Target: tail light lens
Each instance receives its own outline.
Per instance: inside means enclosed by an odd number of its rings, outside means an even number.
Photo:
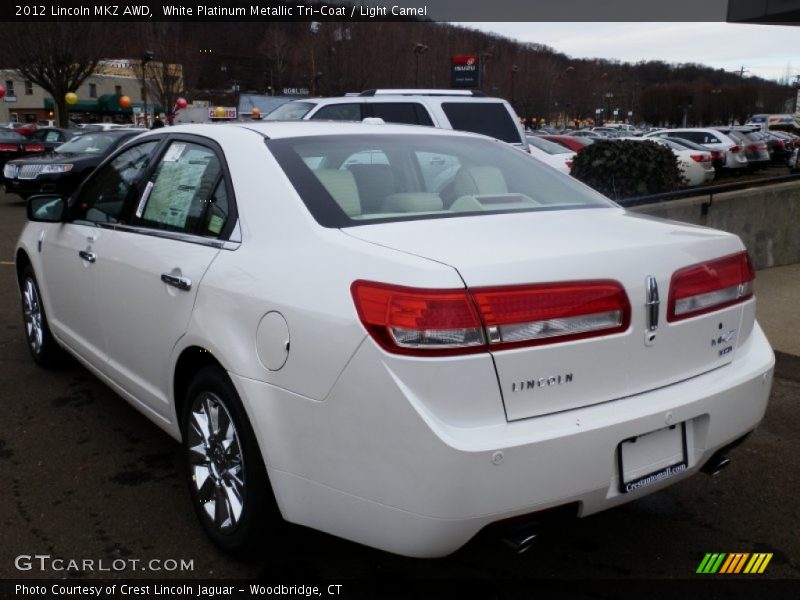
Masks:
[[[738,153],[742,151],[742,147],[738,145],[734,145],[729,148],[728,151],[732,153]]]
[[[668,321],[673,322],[718,310],[745,301],[753,296],[753,282],[755,274],[747,252],[741,252],[705,263],[689,266],[674,273],[671,280],[669,296]]]
[[[14,144],[0,144],[0,151],[5,152],[15,152],[19,150],[18,146]]]
[[[41,144],[26,144],[24,147],[26,152],[42,152],[45,150],[45,146]]]
[[[630,305],[623,287],[615,281],[588,281],[468,290],[437,290],[410,288],[356,280],[351,289],[359,317],[369,333],[385,349],[394,353],[418,355],[450,355],[480,352],[495,349],[552,343],[624,332],[630,324]]]
[[[723,158],[723,153],[719,151],[712,151],[711,153],[713,161],[714,160],[718,160]]]
[[[706,154],[698,154],[694,155],[691,155],[691,158],[696,162],[706,162],[710,160],[712,160],[711,159],[710,155]]]
[[[567,168],[571,170],[573,167],[574,161],[572,160],[567,160],[566,163]]]

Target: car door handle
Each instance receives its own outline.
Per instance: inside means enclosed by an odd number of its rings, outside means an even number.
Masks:
[[[165,283],[172,286],[182,290],[187,291],[191,289],[192,282],[189,278],[167,274],[166,273],[161,275],[161,280]]]
[[[80,258],[90,263],[95,263],[97,258],[95,253],[90,251],[79,251]]]

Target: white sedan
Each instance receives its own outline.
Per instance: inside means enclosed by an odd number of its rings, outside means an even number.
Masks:
[[[713,181],[715,173],[711,151],[703,151],[693,150],[669,140],[653,137],[646,138],[638,137],[623,138],[634,141],[646,141],[660,144],[670,149],[678,160],[678,164],[681,174],[686,181],[686,187],[695,187]]]
[[[721,470],[728,450],[756,427],[764,415],[773,373],[774,355],[754,317],[753,271],[742,241],[729,233],[637,216],[502,142],[471,134],[407,126],[301,122],[215,126],[187,125],[144,133],[119,150],[94,172],[71,198],[33,197],[15,255],[27,337],[34,361],[49,367],[64,349],[182,445],[194,507],[207,534],[223,549],[237,553],[280,541],[270,535],[280,518],[395,553],[429,558],[452,553],[490,523],[556,507],[582,517],[655,492],[702,469]],[[460,166],[443,183],[442,174],[456,163]]]
[[[528,152],[535,158],[566,174],[570,174],[576,153],[568,148],[537,136],[526,136],[528,143]]]

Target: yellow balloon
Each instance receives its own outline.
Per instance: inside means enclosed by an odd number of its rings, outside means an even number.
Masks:
[[[216,118],[223,118],[225,115],[225,110],[223,107],[219,106],[217,108],[216,106],[214,113]]]
[[[65,100],[67,104],[72,105],[76,104],[78,101],[78,95],[73,92],[68,92],[65,96]]]

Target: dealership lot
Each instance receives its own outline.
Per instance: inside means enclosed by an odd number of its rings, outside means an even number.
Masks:
[[[691,578],[706,552],[770,552],[775,554],[764,576],[800,579],[800,546],[796,500],[800,493],[800,418],[796,409],[800,391],[800,359],[790,346],[780,346],[776,378],[765,422],[747,444],[733,453],[731,467],[717,479],[699,475],[635,503],[549,530],[528,553],[516,556],[499,543],[496,532],[486,531],[449,558],[426,561],[393,556],[300,527],[287,526],[281,540],[269,540],[271,550],[265,558],[249,563],[238,563],[220,554],[205,538],[190,508],[177,445],[76,363],[53,373],[35,367],[26,348],[12,264],[14,243],[24,220],[24,207],[16,196],[0,194],[0,384],[3,388],[4,430],[0,435],[0,478],[1,576],[63,577],[66,573],[53,569],[18,572],[14,565],[18,555],[44,554],[67,559],[103,561],[126,559],[128,568],[117,573],[84,571],[83,576],[164,577],[250,577],[279,573],[298,577],[487,577],[492,578],[645,577]],[[171,570],[172,561],[192,561],[192,571]],[[782,320],[770,312],[769,323],[778,330]],[[757,287],[757,294],[772,294],[772,287]]]

